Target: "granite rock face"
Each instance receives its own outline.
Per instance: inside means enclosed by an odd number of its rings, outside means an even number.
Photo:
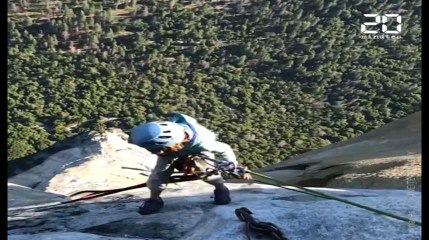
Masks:
[[[89,201],[64,205],[59,204],[72,192],[91,189],[108,189],[129,186],[145,182],[156,162],[156,156],[141,148],[127,143],[127,135],[119,129],[113,129],[101,135],[94,135],[82,142],[45,156],[43,161],[29,169],[8,178],[8,239],[17,240],[35,239],[40,240],[55,239],[62,240],[75,239],[79,240],[130,239],[176,239],[185,240],[246,239],[245,226],[235,215],[234,210],[241,207],[249,208],[257,220],[276,224],[290,240],[299,239],[357,239],[385,240],[421,239],[421,227],[374,213],[333,200],[328,200],[267,185],[240,181],[231,181],[227,183],[231,193],[232,203],[221,206],[213,204],[213,186],[198,181],[169,184],[162,196],[166,205],[158,214],[142,216],[136,212],[144,199],[149,197],[149,189],[137,189]],[[346,142],[335,144],[324,149],[313,151],[275,165],[259,170],[266,174],[288,183],[320,187],[315,189],[375,208],[397,214],[421,222],[420,164],[420,132],[419,113],[413,115]],[[253,235],[251,239],[269,239]]]
[[[367,133],[348,140],[332,144],[322,148],[305,153],[259,170],[270,176],[288,183],[304,186],[343,188],[398,189],[408,189],[421,191],[421,147],[421,112],[417,112],[411,115],[387,124]]]
[[[8,182],[36,189],[53,193],[67,195],[72,192],[87,189],[94,189],[117,188],[146,181],[148,175],[155,165],[156,161],[156,156],[144,149],[132,144],[127,143],[128,136],[119,129],[113,129],[102,135],[95,135],[83,144],[77,145],[72,148],[63,150],[55,153],[49,156],[40,164],[24,172],[9,178]]]
[[[235,208],[246,207],[252,211],[256,220],[275,223],[289,239],[390,239],[421,239],[421,228],[401,221],[380,215],[336,201],[323,199],[269,186],[257,184],[227,184],[231,191],[232,203],[222,206],[213,204],[213,187],[199,181],[175,184],[169,187],[164,194],[165,207],[157,214],[142,216],[137,213],[137,209],[141,202],[149,193],[147,189],[135,190],[130,193],[119,194],[92,201],[65,205],[16,207],[8,209],[8,229],[9,239],[38,239],[42,240],[49,239],[171,239],[246,239],[244,224],[234,214]],[[324,192],[373,207],[388,211],[420,221],[421,217],[420,211],[421,205],[420,192],[401,190],[328,189],[318,189]],[[252,234],[253,239],[257,236]]]

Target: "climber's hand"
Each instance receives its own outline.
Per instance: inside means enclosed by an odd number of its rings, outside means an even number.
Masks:
[[[244,173],[243,175],[243,179],[248,180],[252,180],[252,177],[250,173]]]

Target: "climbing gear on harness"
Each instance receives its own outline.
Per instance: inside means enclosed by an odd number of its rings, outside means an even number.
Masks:
[[[247,168],[245,167],[235,167],[235,164],[230,162],[223,161],[212,159],[202,154],[196,154],[194,155],[200,158],[200,159],[209,160],[209,161],[214,163],[215,164],[210,164],[211,168],[206,168],[204,172],[208,174],[209,175],[221,175],[223,179],[227,180],[228,179],[232,179],[236,178],[240,179],[244,177],[242,176],[247,172]]]
[[[224,205],[230,203],[231,200],[229,190],[225,185],[223,188],[216,188],[214,191],[214,203],[218,205]]]
[[[186,172],[187,169],[192,168],[197,168],[197,167],[194,160],[195,160],[195,157],[187,156],[183,157],[181,157],[177,160],[175,161],[180,161],[180,164],[176,164],[176,169],[181,172]]]
[[[321,192],[296,185],[288,184],[270,177],[263,174],[258,173],[245,169],[246,172],[259,177],[263,178],[265,181],[259,180],[252,180],[258,182],[264,184],[275,186],[281,188],[298,192],[314,196],[331,200],[335,200],[367,210],[373,212],[403,221],[412,224],[416,225],[421,226],[421,222],[415,221],[411,219],[400,216],[386,211],[380,210],[361,204],[357,203],[344,199],[331,195]],[[233,173],[219,169],[222,173],[222,176],[226,175],[227,176],[236,176],[240,174],[233,172]],[[216,164],[221,164],[222,162],[218,160],[209,158],[204,155],[199,155],[200,157],[205,159],[211,161]],[[266,181],[269,180],[270,182]]]
[[[250,230],[267,235],[272,236],[274,239],[279,240],[289,240],[285,237],[284,237],[278,226],[274,225],[273,223],[260,221],[260,222],[257,221],[250,215],[253,214],[249,209],[245,207],[240,207],[242,208],[237,208],[235,211],[236,216],[242,221],[246,223],[246,234],[248,239],[251,240],[250,234]]]
[[[157,200],[152,199],[148,198],[150,199],[145,200],[143,204],[139,207],[138,213],[142,215],[147,215],[155,213],[159,211],[164,205],[162,198],[157,199]]]
[[[233,171],[236,167],[234,163],[233,162],[229,162],[225,161],[226,162],[222,162],[217,165],[217,168],[221,169],[219,170],[228,171]]]

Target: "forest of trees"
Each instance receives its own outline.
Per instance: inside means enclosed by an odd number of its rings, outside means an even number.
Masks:
[[[63,139],[92,130],[103,131],[109,126],[120,127],[126,131],[136,124],[147,121],[163,119],[167,112],[180,112],[196,117],[202,124],[215,131],[221,140],[230,144],[236,151],[240,162],[252,168],[268,165],[298,154],[359,135],[421,109],[421,7],[418,1],[388,0],[374,2],[370,0],[331,1],[323,0],[306,1],[302,0],[177,1],[133,0],[83,0],[51,1],[9,0],[8,16],[8,160],[20,158],[46,148]],[[362,15],[366,13],[390,12],[401,14],[403,27],[399,39],[361,39],[360,25],[367,20]]]

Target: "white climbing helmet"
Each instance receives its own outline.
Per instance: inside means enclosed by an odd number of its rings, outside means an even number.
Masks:
[[[174,145],[183,141],[185,137],[185,128],[181,125],[173,122],[165,121],[157,121],[138,125],[131,130],[130,138],[130,142],[139,146],[149,149],[158,149],[164,147],[169,147]]]

